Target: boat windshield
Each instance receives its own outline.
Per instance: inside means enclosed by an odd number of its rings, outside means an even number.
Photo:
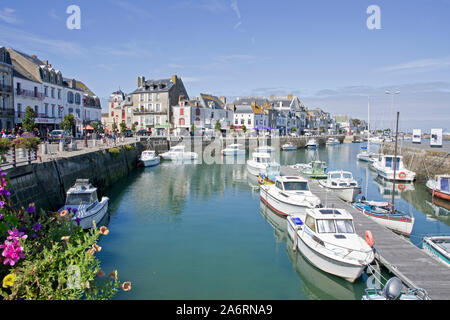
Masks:
[[[352,179],[352,174],[350,173],[343,173],[343,178],[348,179]]]
[[[183,149],[179,148],[170,148],[169,152],[182,152]]]
[[[318,219],[317,222],[318,233],[336,233],[336,229],[335,225],[334,220],[330,219]]]
[[[351,220],[346,220],[342,219],[340,220],[336,220],[336,225],[338,234],[339,233],[354,233],[354,229],[353,224]]]
[[[96,192],[92,193],[72,193],[68,195],[66,201],[66,205],[77,205],[90,203],[95,201],[96,197]]]
[[[393,157],[386,157],[386,167],[393,167]],[[399,169],[400,162],[400,158],[397,158],[396,169]]]
[[[269,159],[267,158],[261,158],[257,157],[256,160],[256,162],[261,163],[268,163],[269,161]]]
[[[330,174],[330,178],[333,179],[338,179],[342,176],[341,175],[340,173],[333,173],[335,174]]]
[[[307,182],[284,182],[284,189],[287,191],[307,191],[309,190]]]
[[[450,190],[449,181],[450,179],[448,178],[441,178],[441,190],[444,191],[449,192]]]

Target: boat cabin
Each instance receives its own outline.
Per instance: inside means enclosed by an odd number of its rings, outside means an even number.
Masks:
[[[351,172],[345,171],[333,171],[328,173],[328,179],[331,185],[334,186],[357,186],[357,182],[353,179],[353,176]]]
[[[270,154],[266,153],[253,153],[253,155],[252,156],[254,161],[258,163],[269,163],[271,158]]]
[[[382,167],[387,168],[394,168],[394,156],[392,155],[380,155],[379,159],[378,160]],[[403,165],[402,156],[397,156],[396,160],[396,164],[395,166],[396,170],[403,169]]]
[[[345,238],[345,234],[354,234],[355,230],[353,222],[353,218],[345,209],[325,208],[319,208],[315,209],[308,209],[304,223],[309,229],[315,233],[335,234],[335,238]]]
[[[173,146],[175,147],[171,147],[169,150],[169,152],[175,152],[180,153],[184,152],[185,146]]]
[[[437,175],[435,178],[436,184],[435,184],[438,189],[439,190],[448,193],[450,193],[450,175]]]
[[[77,179],[73,187],[70,188],[67,192],[67,196],[65,204],[67,206],[78,206],[84,204],[84,205],[89,204],[93,204],[98,202],[97,192],[97,188],[92,186],[92,184],[90,184],[88,179]]]
[[[145,151],[143,151],[141,155],[143,157],[147,158],[151,158],[156,156],[156,152],[155,151],[147,150]]]
[[[276,178],[275,187],[279,189],[281,191],[309,191],[308,180],[305,179],[301,177],[293,176],[280,176]]]

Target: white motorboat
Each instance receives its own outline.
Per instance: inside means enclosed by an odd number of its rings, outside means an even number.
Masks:
[[[386,180],[382,179],[379,175],[373,181],[377,186],[379,190],[380,195],[384,198],[387,199],[392,199],[392,195],[393,191],[395,194],[395,198],[401,198],[401,194],[404,192],[413,191],[415,190],[414,184],[410,183],[402,184],[396,184],[395,189],[394,191],[394,189],[393,182]]]
[[[297,146],[289,142],[287,143],[282,145],[281,148],[284,151],[293,151],[297,150]]]
[[[436,175],[434,179],[431,179],[427,181],[426,185],[429,191],[432,193],[433,197],[436,197],[440,198],[444,200],[450,201],[450,175],[446,174],[447,175]]]
[[[367,147],[363,147],[360,149],[364,150],[357,154],[357,159],[360,161],[368,162],[372,162],[376,160],[376,159],[380,157],[380,154],[374,153],[375,152],[370,152]]]
[[[410,182],[414,181],[416,176],[415,172],[405,169],[402,159],[404,158],[401,156],[397,156],[397,160],[395,166],[396,173],[394,178],[394,155],[381,155],[377,160],[373,162],[373,166],[376,171],[378,175],[385,179],[393,181],[393,180],[398,181]]]
[[[152,150],[146,150],[142,152],[140,157],[139,160],[142,164],[143,166],[148,167],[155,166],[159,164],[160,162],[160,157],[156,155],[156,152]]]
[[[312,148],[310,149],[317,148],[319,147],[319,144],[316,139],[309,139],[306,145],[306,148]]]
[[[437,258],[446,265],[450,267],[450,236],[432,236],[428,237],[423,237],[423,248],[424,250]]]
[[[226,156],[230,156],[245,155],[246,152],[245,149],[241,149],[242,145],[240,144],[231,144],[221,151],[222,155]]]
[[[322,187],[332,191],[341,199],[348,202],[353,202],[356,198],[361,192],[361,188],[358,183],[353,177],[352,172],[342,171],[333,171],[329,172],[326,180],[320,180],[319,183]]]
[[[249,173],[256,176],[261,175],[267,175],[276,171],[280,171],[280,164],[276,162],[271,160],[271,157],[269,153],[256,153],[256,152],[252,154],[252,159],[247,160],[247,169]]]
[[[169,151],[161,154],[160,156],[165,160],[186,160],[197,159],[198,155],[194,152],[186,152],[185,150],[185,146],[181,145],[176,145],[178,146],[171,147]]]
[[[286,216],[294,214],[304,216],[306,213],[306,209],[315,208],[320,206],[320,199],[309,191],[308,179],[298,176],[280,176],[275,179],[275,184],[270,185],[268,184],[260,186],[260,199],[272,210],[276,213],[282,216]]]
[[[255,147],[255,152],[260,153],[274,153],[275,151],[275,149],[273,147],[269,146],[260,146],[256,148]]]
[[[370,246],[359,236],[355,232],[352,215],[343,209],[326,208],[307,209],[305,218],[294,215],[287,217],[287,225],[289,237],[293,239],[294,245],[308,261],[318,268],[325,272],[341,277],[352,283],[361,276],[364,270],[374,259],[374,252]]]
[[[84,229],[88,229],[93,227],[93,222],[95,222],[97,226],[107,212],[108,208],[109,198],[104,196],[99,203],[97,195],[97,188],[93,187],[89,182],[89,179],[77,179],[74,185],[68,190],[65,205],[57,212],[61,214],[65,210],[74,213],[73,220],[78,223]]]
[[[365,295],[363,295],[362,300],[430,300],[428,293],[424,289],[418,288],[407,288],[405,291],[404,288],[405,287],[400,279],[396,277],[392,277],[385,284],[383,289],[379,288],[369,288],[365,289]]]
[[[379,143],[383,142],[383,139],[377,136],[373,137],[371,137],[368,139],[368,143],[369,142],[376,144],[381,144]]]
[[[326,143],[326,145],[336,145],[340,144],[340,141],[336,138],[331,137],[331,138],[328,139]]]

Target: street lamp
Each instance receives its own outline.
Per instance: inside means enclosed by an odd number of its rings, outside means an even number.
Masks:
[[[392,91],[386,90],[385,93],[388,94],[392,94],[391,98],[391,112],[392,124],[391,135],[393,134],[394,126],[393,110],[394,106],[394,95],[396,94],[400,94],[400,91]]]

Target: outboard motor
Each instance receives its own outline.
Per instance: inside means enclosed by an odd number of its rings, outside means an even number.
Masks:
[[[402,281],[398,278],[396,277],[392,277],[392,278],[388,280],[384,287],[382,294],[387,300],[395,300],[400,296],[403,285]]]

